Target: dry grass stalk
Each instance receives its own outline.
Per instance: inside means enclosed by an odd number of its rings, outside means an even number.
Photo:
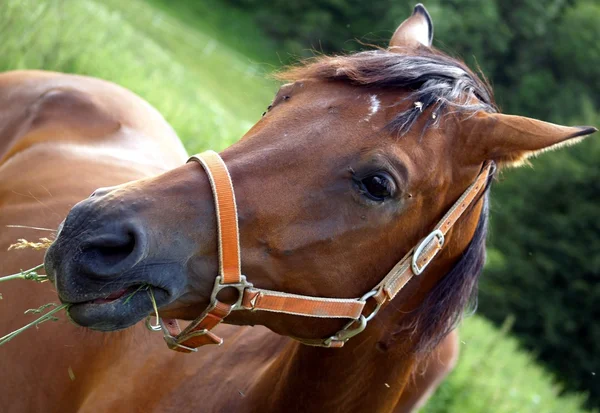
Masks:
[[[40,250],[49,248],[53,241],[53,240],[43,237],[39,238],[39,242],[35,242],[29,241],[25,239],[17,239],[17,243],[11,244],[8,248],[8,250],[19,250],[29,248],[36,250]]]
[[[43,282],[47,281],[47,276],[42,274],[38,274],[37,270],[43,268],[44,264],[42,264],[27,270],[21,270],[21,272],[7,276],[0,277],[0,282],[16,279],[32,280],[38,282]],[[32,242],[25,239],[18,239],[16,243],[12,244],[8,247],[8,251],[13,250],[19,250],[29,248],[36,250],[40,250],[49,248],[53,241],[53,240],[43,237],[38,239],[41,242]]]
[[[6,225],[7,228],[16,228],[31,229],[35,230],[46,231],[56,233],[57,231],[56,229],[52,229],[48,228],[38,227],[23,225]]]

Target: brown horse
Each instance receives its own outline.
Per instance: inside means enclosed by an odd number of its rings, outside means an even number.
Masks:
[[[397,30],[388,49],[317,60],[283,75],[293,82],[281,88],[267,114],[243,139],[222,154],[233,179],[240,221],[242,271],[259,288],[322,297],[359,297],[373,288],[397,261],[424,237],[480,172],[485,161],[493,160],[500,166],[515,164],[538,152],[590,134],[595,128],[570,128],[519,117],[497,114],[489,89],[460,62],[431,49],[432,23],[421,5]],[[56,410],[107,411],[286,411],[413,411],[439,382],[456,358],[456,334],[450,333],[476,285],[483,260],[487,214],[485,197],[480,197],[447,235],[444,248],[430,265],[373,318],[364,331],[338,350],[306,346],[286,338],[319,339],[336,333],[348,320],[313,318],[267,312],[234,311],[219,329],[226,345],[187,356],[156,347],[161,342],[138,329],[104,336],[42,326],[33,347],[23,335],[3,356],[3,365],[18,373],[3,383],[1,403],[15,411],[42,410],[51,404]],[[49,275],[55,279],[61,300],[71,303],[70,316],[74,322],[98,330],[116,330],[135,324],[153,311],[146,293],[128,294],[140,285],[151,285],[162,317],[194,319],[208,306],[218,264],[215,208],[207,176],[197,164],[189,164],[157,176],[98,191],[72,209],[45,261]],[[30,196],[61,212],[88,188],[154,175],[158,151],[171,162],[180,163],[181,151],[168,151],[174,137],[167,125],[142,121],[142,114],[155,119],[157,115],[113,86],[98,91],[87,85],[98,81],[78,79],[77,85],[55,104],[36,104],[50,88],[21,103],[36,120],[24,126],[21,118],[3,129],[2,139],[27,142],[3,158],[2,170],[2,204],[16,211],[8,223],[47,226],[54,222],[21,212],[24,197],[8,202],[9,194],[55,182],[46,197]],[[22,299],[29,294],[44,302],[50,297],[42,287],[2,291]],[[15,396],[25,384],[38,383],[41,392],[26,399]],[[62,125],[58,131],[43,134],[35,131],[45,121]],[[61,146],[63,135],[78,142],[78,151],[62,151]],[[29,79],[12,80],[22,91],[32,87]],[[54,206],[47,203],[62,190],[66,196]],[[262,325],[281,335],[276,335],[261,327],[251,329],[234,325]],[[24,170],[35,167],[30,180],[23,179]],[[134,155],[118,156],[131,147],[138,148]],[[68,383],[67,367],[74,371],[76,379]],[[3,274],[27,265],[13,263]],[[127,108],[139,108],[131,122]],[[33,266],[40,255],[26,258]],[[12,162],[16,172],[5,174]]]
[[[45,72],[12,72],[0,75],[0,230],[0,274],[5,275],[39,264],[43,259],[43,251],[7,251],[7,247],[22,236],[31,240],[51,234],[38,228],[56,228],[70,208],[97,188],[155,175],[182,163],[187,157],[175,134],[158,113],[145,102],[124,89],[100,80]],[[5,412],[54,411],[100,411],[110,409],[117,411],[186,411],[204,405],[204,411],[219,411],[221,406],[209,398],[221,381],[211,381],[207,363],[222,363],[213,372],[231,370],[229,357],[188,357],[167,350],[162,342],[141,326],[111,335],[84,331],[64,322],[59,326],[49,323],[18,337],[0,350],[0,363],[6,373],[0,379],[0,405]],[[0,319],[0,333],[12,332],[29,320],[25,317],[13,315],[56,300],[56,292],[50,283],[11,282],[1,285],[3,315]],[[290,341],[261,328],[243,331],[225,325],[222,329],[228,340],[224,349],[244,349],[244,359],[238,359],[243,366],[251,371],[261,370]],[[457,337],[453,333],[436,350],[403,394],[399,405],[402,411],[408,411],[442,378],[456,359]],[[252,381],[238,371],[223,387],[236,400],[244,400]]]
[[[156,174],[182,163],[186,156],[177,137],[156,111],[136,96],[112,84],[95,79],[44,72],[13,72],[0,75],[0,158],[0,227],[0,274],[7,274],[36,265],[43,260],[42,251],[7,251],[7,247],[21,237],[32,239],[48,234],[36,228],[55,228],[72,206],[99,186],[116,184]],[[168,351],[161,340],[156,340],[142,327],[111,336],[79,329],[67,323],[57,326],[46,324],[37,330],[18,337],[0,351],[1,364],[7,372],[0,381],[0,407],[7,412],[52,411],[92,411],[110,407],[116,411],[165,411],[158,398],[176,400],[168,406],[179,411],[205,402],[208,387],[201,391],[189,391],[188,387],[202,386],[206,360],[201,357],[190,358]],[[50,284],[32,284],[24,282],[2,284],[4,316],[0,318],[1,332],[12,331],[24,324],[25,317],[5,317],[11,312],[20,312],[56,300],[56,292]],[[415,404],[452,364],[455,358],[456,338],[454,334],[444,342],[405,394],[402,403],[405,409]],[[232,345],[251,347],[265,337],[270,337],[273,355],[287,341],[263,329],[249,330],[243,336],[231,328]],[[268,360],[270,355],[262,345],[247,354],[262,353],[244,365],[257,369]],[[228,386],[236,398],[241,397],[249,382]],[[148,379],[131,381],[132,375]],[[166,377],[171,384],[161,383]]]

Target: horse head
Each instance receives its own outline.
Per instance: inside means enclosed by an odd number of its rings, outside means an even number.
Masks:
[[[357,298],[373,288],[407,252],[422,240],[480,174],[484,165],[493,161],[499,168],[517,165],[541,151],[576,142],[596,129],[589,127],[565,127],[527,118],[498,113],[490,87],[460,61],[432,48],[433,26],[426,10],[418,4],[413,14],[395,31],[388,48],[340,56],[321,56],[278,74],[285,82],[262,118],[236,143],[221,153],[235,190],[239,221],[241,272],[260,289],[317,297]],[[130,326],[152,313],[153,307],[145,288],[150,287],[162,318],[196,319],[211,302],[211,293],[219,267],[219,239],[217,235],[217,215],[208,175],[197,163],[192,162],[160,175],[110,188],[100,189],[71,209],[45,259],[46,269],[56,284],[61,301],[70,304],[69,317],[78,324],[100,330],[115,330]],[[447,330],[448,319],[461,311],[466,297],[473,292],[481,268],[486,216],[485,197],[479,197],[446,235],[444,248],[434,262],[419,276],[413,278],[395,299],[379,313],[380,324],[397,322],[432,297],[437,297],[428,309],[437,311],[436,327]],[[242,325],[263,325],[280,334],[310,340],[334,334],[347,320],[301,316],[268,311],[233,311],[225,322]],[[480,239],[469,259],[478,263],[475,267],[459,266],[478,232]],[[222,302],[237,300],[234,291],[223,291]],[[454,267],[460,276],[448,278]]]

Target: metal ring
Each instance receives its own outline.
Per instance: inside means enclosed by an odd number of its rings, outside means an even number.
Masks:
[[[153,316],[148,316],[146,319],[145,324],[148,330],[156,332],[157,331],[161,331],[162,329],[162,327],[159,320],[156,325],[151,324],[151,317]]]
[[[240,310],[245,308],[242,307],[242,303],[244,295],[244,291],[248,288],[252,288],[253,284],[247,281],[246,277],[244,275],[240,275],[240,282],[236,283],[223,284],[221,283],[222,277],[217,275],[215,281],[211,295],[210,301],[212,307],[218,301],[217,296],[220,291],[227,288],[233,288],[237,290],[238,296],[235,303],[231,304],[231,311]]]
[[[331,347],[332,341],[339,341],[345,343],[351,338],[362,332],[366,328],[367,322],[366,318],[362,314],[358,320],[353,320],[344,326],[342,330],[339,331],[334,335],[328,338],[323,341],[323,347]],[[358,323],[358,326],[353,329],[349,329],[354,323]]]
[[[382,305],[382,303],[381,303],[376,300],[376,306],[368,316],[365,316],[365,321],[368,322],[373,319],[380,309]],[[372,297],[376,295],[379,291],[380,290],[371,290],[362,296],[359,300],[359,301],[363,301],[366,303],[367,300]]]

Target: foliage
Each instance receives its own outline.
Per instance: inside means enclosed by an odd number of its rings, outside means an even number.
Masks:
[[[139,0],[5,0],[0,10],[0,70],[38,68],[91,75],[113,81],[136,92],[156,106],[177,131],[191,152],[207,147],[222,148],[236,140],[257,119],[270,101],[276,85],[261,78],[271,68],[255,61],[276,61],[274,44],[252,28],[249,17],[211,2],[149,0],[157,9]],[[597,237],[598,173],[598,143],[592,143],[535,160],[535,170],[511,171],[495,188],[489,269],[484,282],[481,304],[485,314],[502,323],[508,313],[516,314],[514,330],[524,336],[528,345],[545,357],[562,362],[572,371],[563,378],[569,384],[598,357],[590,346],[599,337],[590,320],[599,313]],[[534,1],[440,1],[426,3],[436,21],[437,37],[467,58],[474,53],[500,92],[505,107],[548,119],[554,115],[572,119],[574,114],[587,113],[587,123],[597,122],[598,78],[591,67],[567,65],[572,59],[597,58],[597,45],[587,32],[578,32],[578,26],[594,30],[598,7],[591,2],[557,0],[543,8]],[[494,412],[578,412],[579,397],[558,397],[559,388],[511,340],[477,317],[467,320],[461,333],[465,343],[458,368],[423,412],[488,412],[493,403]],[[388,38],[395,26],[410,12],[409,2],[381,0],[375,5],[347,0],[327,0],[327,17],[316,16],[312,2],[273,2],[280,7],[297,7],[295,14],[284,15],[272,25],[303,26],[305,21],[318,21],[320,31],[313,36],[334,40],[313,46],[324,50],[361,47],[344,41],[367,33],[366,41]],[[263,14],[267,3],[244,0]],[[285,40],[309,47],[311,43],[301,36]],[[254,54],[247,58],[237,47]],[[589,367],[583,372],[593,381]]]
[[[434,45],[463,57],[473,68],[478,64],[493,82],[501,105],[513,112],[557,121],[571,119],[582,111],[578,95],[582,93],[594,98],[595,105],[600,104],[600,81],[597,75],[600,59],[600,44],[597,40],[600,35],[600,5],[588,0],[526,0],[430,0],[425,3],[432,15],[435,27]],[[293,56],[310,56],[314,50],[327,53],[363,49],[362,42],[385,46],[395,28],[412,10],[415,0],[383,0],[371,3],[354,0],[300,0],[292,2],[281,0],[265,2],[258,0],[227,0],[253,14],[258,25],[279,44],[279,49]],[[561,89],[565,82],[577,90],[566,103]]]
[[[598,220],[598,206],[600,202],[600,142],[596,140],[584,146],[570,148],[558,156],[546,156],[543,162],[536,161],[534,169],[511,171],[511,177],[494,189],[492,209],[492,242],[495,248],[495,259],[491,261],[482,283],[480,302],[481,313],[499,322],[508,314],[517,315],[517,322],[514,329],[524,343],[565,378],[573,388],[587,389],[597,397],[600,393],[600,383],[595,374],[600,374],[600,356],[597,351],[600,340],[600,326],[594,321],[600,313],[600,236],[600,224]]]

